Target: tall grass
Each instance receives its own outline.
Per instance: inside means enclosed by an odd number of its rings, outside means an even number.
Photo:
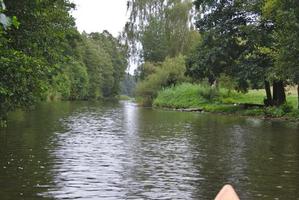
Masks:
[[[162,90],[158,92],[158,97],[154,100],[153,105],[157,107],[180,108],[185,108],[198,107],[207,101],[202,97],[200,95],[201,88],[197,85],[195,85],[188,83],[183,83],[183,84],[173,87],[162,89]]]
[[[184,83],[177,86],[163,89],[158,92],[158,96],[154,101],[153,105],[158,107],[181,108],[201,107],[203,105],[209,104],[211,103],[216,104],[227,103],[231,103],[235,102],[239,95],[235,92],[233,92],[223,88],[218,89],[205,84],[198,84]]]

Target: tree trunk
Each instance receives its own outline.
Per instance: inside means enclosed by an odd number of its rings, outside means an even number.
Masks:
[[[264,82],[266,94],[266,99],[264,101],[264,105],[268,107],[268,106],[272,106],[273,105],[273,101],[272,97],[271,90],[270,82],[266,80]]]
[[[284,88],[283,81],[281,80],[277,80],[279,81],[274,81],[273,84],[273,105],[278,106],[279,106],[285,103],[286,101],[285,89]]]

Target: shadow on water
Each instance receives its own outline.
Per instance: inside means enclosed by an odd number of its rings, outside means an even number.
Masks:
[[[130,102],[122,102],[118,104],[106,104],[82,102],[73,103],[67,102],[40,105],[36,110],[29,113],[18,112],[12,115],[6,129],[0,129],[0,197],[4,199],[212,199],[224,183],[232,183],[236,188],[242,199],[299,199],[299,127],[295,123],[267,121],[258,119],[197,113],[185,113],[141,108]]]

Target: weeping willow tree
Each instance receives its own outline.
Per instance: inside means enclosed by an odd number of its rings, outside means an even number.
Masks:
[[[129,0],[127,3],[129,14],[130,12],[129,20],[126,24],[123,36],[130,48],[132,56],[137,59],[141,59],[142,61],[157,62],[162,62],[167,56],[174,57],[180,54],[186,54],[186,53],[190,47],[194,34],[192,23],[193,18],[195,14],[191,0]]]
[[[185,65],[185,59],[184,55],[188,54],[196,42],[200,41],[199,34],[194,28],[192,24],[195,15],[192,0],[128,0],[128,9],[130,16],[123,33],[125,40],[130,48],[131,58],[133,57],[134,61],[138,61],[139,66],[135,72],[135,75],[139,81],[135,91],[140,103],[146,105],[151,105],[152,101],[156,96],[157,92],[162,88],[177,84],[184,79]],[[174,69],[179,69],[179,73]]]

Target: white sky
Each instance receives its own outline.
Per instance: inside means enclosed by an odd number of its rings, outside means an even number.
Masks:
[[[77,6],[76,10],[73,11],[72,14],[75,18],[77,27],[80,32],[84,31],[88,33],[93,32],[101,32],[104,30],[108,30],[113,36],[117,37],[123,29],[127,20],[127,0],[72,0]]]

